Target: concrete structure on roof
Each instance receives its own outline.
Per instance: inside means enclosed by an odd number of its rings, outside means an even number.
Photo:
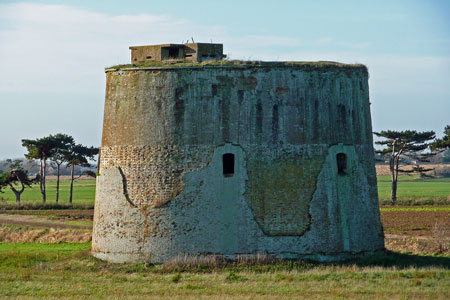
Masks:
[[[113,68],[106,70],[107,82],[101,156],[97,183],[92,250],[93,256],[113,262],[162,262],[187,255],[217,255],[232,259],[242,255],[253,255],[263,252],[277,257],[292,258],[306,257],[321,260],[335,260],[372,252],[385,248],[379,212],[372,137],[367,68],[362,65],[348,65],[328,62],[306,63],[295,62],[261,63],[230,62],[205,65],[194,63],[181,66],[170,64],[159,66]]]
[[[171,59],[181,59],[199,62],[212,59],[219,60],[225,57],[223,53],[223,44],[203,43],[188,43],[184,44],[167,44],[143,46],[132,46],[128,48],[131,50],[131,59],[132,63],[140,63],[146,61],[159,61]]]

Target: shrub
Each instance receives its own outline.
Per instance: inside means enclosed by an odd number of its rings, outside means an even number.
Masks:
[[[446,178],[450,177],[450,166],[436,166],[433,171],[432,170],[430,175],[431,175],[434,177],[446,177]]]

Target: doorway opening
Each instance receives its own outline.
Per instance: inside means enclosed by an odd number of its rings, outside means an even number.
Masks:
[[[227,154],[223,154],[222,158],[223,166],[223,173],[224,177],[231,177],[234,175],[235,171],[235,155],[231,153],[225,153]]]

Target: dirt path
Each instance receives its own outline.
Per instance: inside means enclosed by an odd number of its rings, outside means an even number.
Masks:
[[[90,226],[71,224],[66,224],[65,222],[56,220],[50,220],[44,217],[38,217],[31,215],[23,215],[15,214],[11,215],[7,214],[0,214],[0,224],[5,224],[21,226],[25,226],[47,228],[73,229],[92,229],[92,227]]]

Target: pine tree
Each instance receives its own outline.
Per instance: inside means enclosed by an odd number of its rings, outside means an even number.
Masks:
[[[424,168],[417,164],[410,170],[402,169],[400,163],[404,163],[409,164],[409,160],[415,160],[419,162],[426,162],[428,157],[435,154],[431,152],[427,153],[423,151],[431,146],[431,142],[435,137],[435,131],[429,131],[419,132],[412,130],[400,131],[396,131],[386,130],[388,131],[374,132],[375,135],[384,139],[385,140],[375,142],[379,145],[385,146],[385,148],[375,151],[390,159],[389,160],[390,171],[392,180],[391,199],[392,206],[396,203],[397,197],[397,193],[398,173],[418,173],[424,176],[428,176],[424,173],[433,170]]]

